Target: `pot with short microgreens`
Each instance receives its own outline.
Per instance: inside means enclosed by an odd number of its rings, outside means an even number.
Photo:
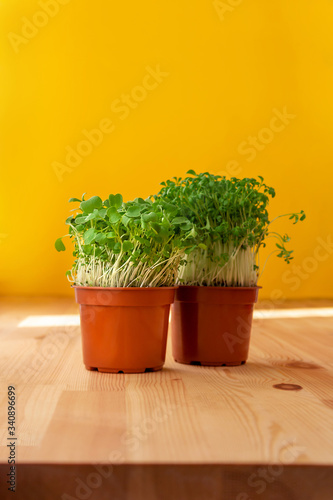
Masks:
[[[276,254],[288,263],[292,258],[292,251],[287,249],[285,245],[290,238],[272,231],[267,209],[269,198],[275,196],[274,189],[265,185],[262,178],[227,179],[207,172],[198,174],[191,170],[185,179],[175,178],[162,183],[162,189],[154,198],[179,207],[179,213],[192,223],[191,240],[194,244],[186,250],[186,256],[179,268],[177,283],[180,285],[176,292],[176,299],[171,311],[172,348],[174,359],[180,363],[216,366],[245,364],[248,356],[254,304],[258,300],[259,251],[269,237],[276,237]],[[295,223],[306,218],[302,210],[298,213],[284,214]]]
[[[134,373],[159,370],[164,366],[170,304],[174,301],[175,285],[179,265],[183,258],[193,226],[190,222],[179,224],[177,218],[179,209],[157,200],[137,198],[124,204],[121,194],[111,195],[104,201],[96,195],[87,200],[74,198],[68,201],[79,203],[78,209],[66,220],[69,230],[68,236],[73,240],[75,261],[71,270],[66,273],[74,288],[76,300],[80,305],[81,332],[84,364],[89,371]],[[60,237],[54,245],[59,252],[66,249]]]

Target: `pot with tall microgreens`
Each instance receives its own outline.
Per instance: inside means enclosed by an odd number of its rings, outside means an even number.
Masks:
[[[67,274],[74,287],[76,300],[80,305],[81,331],[84,363],[87,369],[108,372],[134,373],[159,370],[164,365],[170,305],[174,301],[175,285],[179,265],[193,233],[192,225],[189,221],[180,223],[177,217],[178,207],[168,205],[159,200],[144,200],[140,198],[124,203],[121,194],[111,195],[104,201],[96,195],[87,200],[72,198],[69,202],[79,202],[79,207],[66,221],[69,227],[68,236],[73,240],[75,261],[72,268]],[[54,245],[59,252],[66,249],[60,237]]]
[[[207,172],[198,174],[190,170],[186,179],[176,178],[162,183],[162,189],[155,198],[179,207],[179,213],[193,224],[192,235],[193,246],[186,250],[186,257],[179,269],[177,280],[179,287],[176,292],[176,299],[172,309],[171,317],[172,349],[175,360],[181,363],[220,366],[224,365],[231,366],[245,363],[248,356],[254,304],[257,302],[259,287],[257,283],[259,275],[259,250],[266,245],[267,238],[276,238],[276,254],[288,263],[292,258],[292,250],[287,250],[285,244],[291,238],[272,232],[267,209],[269,198],[275,196],[274,189],[265,185],[262,177],[238,179],[215,176]],[[297,213],[285,214],[295,223],[305,218],[305,213]]]

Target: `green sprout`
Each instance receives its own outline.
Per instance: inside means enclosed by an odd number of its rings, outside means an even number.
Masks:
[[[74,240],[74,251],[75,261],[71,270],[67,272],[69,280],[79,286],[106,287],[149,287],[174,286],[177,276],[179,266],[182,261],[189,246],[193,224],[184,216],[180,217],[179,208],[159,200],[138,198],[124,204],[121,194],[111,195],[104,201],[97,195],[87,199],[70,198],[69,202],[79,202],[79,208],[66,220],[69,230],[68,236]],[[59,251],[65,251],[65,246],[61,237],[55,241],[55,248]]]
[[[225,286],[256,286],[259,274],[259,250],[266,245],[267,238],[277,238],[275,253],[288,263],[293,259],[292,250],[288,250],[285,245],[290,239],[287,234],[283,236],[278,233],[270,231],[271,224],[267,209],[270,197],[274,199],[275,193],[274,189],[265,185],[263,177],[258,178],[230,179],[206,172],[198,174],[191,170],[186,173],[191,175],[183,179],[175,177],[161,184],[163,189],[153,198],[165,207],[174,206],[179,207],[180,218],[183,217],[192,224],[190,239],[192,246],[186,249],[186,257],[179,269],[178,283],[188,285]],[[287,216],[296,223],[305,219],[305,212],[286,214],[276,218]]]

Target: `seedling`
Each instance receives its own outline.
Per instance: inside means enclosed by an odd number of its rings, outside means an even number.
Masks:
[[[68,277],[75,285],[98,287],[149,287],[174,286],[177,276],[178,268],[192,240],[193,224],[185,217],[179,217],[179,207],[166,203],[162,200],[136,198],[134,201],[124,203],[121,194],[111,195],[104,201],[98,196],[94,196],[89,199],[70,198],[70,203],[79,203],[78,209],[66,221],[69,227],[68,236],[74,240],[74,255],[76,259],[72,269],[67,272]],[[58,251],[65,251],[64,239],[60,238],[54,243]]]
[[[265,185],[263,177],[241,179],[233,178],[229,179],[206,172],[197,174],[191,169],[185,179],[175,177],[161,184],[162,188],[155,199],[166,206],[178,206],[180,215],[192,224],[191,240],[194,244],[186,250],[187,257],[179,269],[178,282],[187,285],[226,286],[256,286],[259,275],[259,249],[265,246],[268,238],[277,238],[275,254],[289,263],[292,259],[293,250],[288,250],[285,245],[290,239],[288,235],[282,235],[269,229],[274,220],[270,222],[267,208],[270,197],[275,198],[275,190]],[[275,218],[288,217],[295,223],[305,220],[305,212],[285,214]]]

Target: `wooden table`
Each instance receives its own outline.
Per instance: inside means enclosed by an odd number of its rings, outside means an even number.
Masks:
[[[1,301],[0,325],[0,440],[0,499],[33,499],[147,500],[154,499],[299,500],[331,500],[333,496],[333,312],[333,301],[286,304],[280,313],[266,311],[266,317],[257,309],[248,364],[243,366],[213,368],[181,365],[174,362],[169,349],[164,371],[136,375],[108,374],[86,371],[82,363],[78,311],[73,299],[7,299]],[[10,384],[16,391],[17,427],[16,431],[17,489],[15,494],[6,491],[5,481],[8,471],[7,389]],[[304,309],[294,315],[294,308],[319,306],[326,309]],[[283,317],[269,318],[273,313]]]

